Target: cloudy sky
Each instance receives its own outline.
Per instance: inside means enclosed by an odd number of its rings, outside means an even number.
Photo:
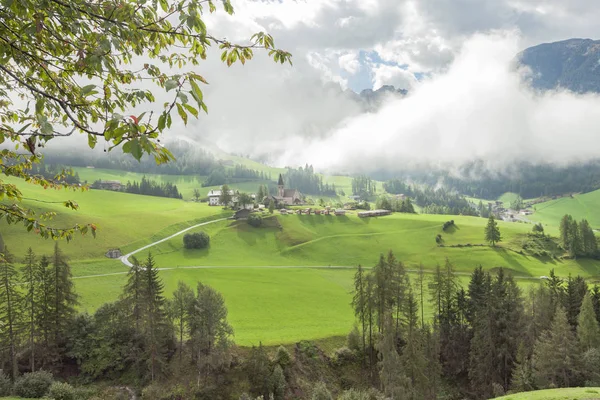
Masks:
[[[258,157],[278,166],[298,166],[310,161],[320,170],[354,172],[397,167],[409,163],[455,165],[477,158],[502,166],[517,160],[564,163],[600,157],[596,144],[600,122],[600,99],[595,95],[580,96],[570,93],[554,92],[539,96],[523,85],[522,76],[509,67],[517,53],[533,45],[576,37],[600,39],[600,8],[591,0],[233,0],[235,14],[230,16],[221,11],[205,18],[213,35],[243,44],[254,32],[265,31],[273,35],[277,46],[293,53],[294,66],[276,64],[258,51],[252,62],[227,68],[220,60],[217,49],[197,69],[210,83],[204,90],[209,113],[187,125],[176,123],[166,137],[183,139],[204,145],[213,144],[226,151]],[[365,114],[343,90],[379,89],[383,84],[408,89],[410,95],[400,100],[390,99],[378,112]]]

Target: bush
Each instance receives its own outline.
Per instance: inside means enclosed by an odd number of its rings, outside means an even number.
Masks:
[[[210,236],[204,232],[193,233],[185,234],[183,238],[184,246],[187,249],[202,249],[208,247],[210,242]]]
[[[77,400],[90,400],[96,398],[97,398],[98,390],[94,387],[77,387],[73,389],[74,391],[74,399]]]
[[[310,359],[317,358],[318,354],[318,349],[316,345],[312,342],[307,340],[302,340],[304,341],[300,341],[297,345],[298,351],[308,359]]]
[[[445,231],[449,228],[455,225],[454,220],[452,220],[445,222],[443,225],[443,231]]]
[[[248,224],[254,227],[260,227],[262,224],[262,218],[260,215],[254,214],[250,214],[247,220]]]
[[[41,398],[45,396],[53,382],[52,374],[46,371],[37,371],[35,372],[27,373],[15,381],[14,389],[17,396],[28,398]]]
[[[349,333],[347,337],[347,344],[348,348],[354,351],[360,351],[361,349],[361,336],[356,325],[354,327]]]
[[[3,373],[0,373],[0,397],[10,395],[12,391],[12,385],[11,381],[9,377]]]
[[[333,400],[331,393],[329,391],[326,386],[324,382],[318,382],[314,387],[311,399],[314,400]]]
[[[334,356],[334,360],[336,364],[341,365],[346,364],[352,362],[356,359],[356,353],[347,347],[343,347],[336,350]]]
[[[279,346],[277,350],[276,357],[275,356],[276,362],[276,363],[280,365],[283,369],[284,368],[290,364],[291,360],[291,356],[288,350],[283,346]]]
[[[54,382],[50,387],[48,395],[51,398],[55,400],[75,400],[75,393],[74,389],[70,384],[62,382]]]

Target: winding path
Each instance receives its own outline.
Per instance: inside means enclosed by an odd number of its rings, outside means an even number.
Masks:
[[[128,259],[133,255],[156,245],[171,239],[188,231],[199,227],[229,219],[230,218],[222,218],[213,220],[194,225],[177,232],[176,233],[157,241],[142,247],[129,253],[124,255],[119,258],[122,263],[128,267],[132,267],[133,265]]]

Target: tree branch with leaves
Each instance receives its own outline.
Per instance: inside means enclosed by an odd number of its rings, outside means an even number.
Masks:
[[[192,0],[140,2],[136,0],[25,0],[20,1],[0,0],[0,144],[14,144],[15,151],[1,150],[0,172],[46,188],[84,190],[88,188],[64,183],[59,177],[51,181],[30,174],[32,164],[41,162],[40,148],[51,141],[78,133],[87,135],[89,148],[94,148],[102,138],[108,143],[108,151],[118,148],[140,160],[144,153],[153,156],[158,164],[172,161],[174,157],[170,151],[160,144],[159,135],[170,130],[174,113],[187,124],[189,116],[199,118],[199,110],[208,112],[201,87],[209,82],[195,71],[172,73],[186,65],[194,67],[207,58],[207,50],[214,45],[221,50],[221,59],[228,67],[239,61],[243,64],[253,58],[255,49],[265,50],[276,63],[291,63],[291,54],[276,47],[271,36],[263,32],[256,33],[243,45],[213,36],[207,29],[204,20],[205,14],[218,12],[216,3],[221,3],[226,14],[234,14],[230,1]],[[24,223],[25,227],[45,237],[71,239],[75,233],[96,232],[93,224],[56,228],[41,222],[44,217],[21,205],[22,195],[17,186],[0,179],[0,217],[11,223]],[[134,115],[132,110],[156,102],[155,93],[139,86],[143,82],[151,82],[159,90],[173,95],[160,112],[149,111]],[[70,200],[63,205],[76,210],[79,206]],[[147,61],[140,65],[141,57]]]

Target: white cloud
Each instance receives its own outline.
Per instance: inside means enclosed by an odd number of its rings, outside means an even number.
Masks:
[[[338,62],[340,68],[351,74],[356,74],[361,68],[361,64],[358,58],[358,53],[348,53],[339,57]]]
[[[391,85],[401,89],[411,89],[417,82],[417,80],[413,73],[397,66],[392,66],[381,64],[372,68],[373,75],[372,79],[373,83],[373,87],[375,90],[385,85]]]
[[[517,160],[564,163],[595,158],[600,155],[597,147],[598,127],[600,123],[600,97],[596,95],[581,96],[566,92],[554,92],[543,95],[536,94],[522,84],[519,75],[511,69],[510,64],[519,47],[519,37],[513,32],[474,36],[466,42],[447,72],[423,83],[406,98],[392,102],[375,114],[362,115],[342,123],[324,140],[307,140],[287,153],[288,160],[298,159],[324,167],[351,170],[403,167],[408,163],[413,164],[424,163],[453,166],[475,159],[483,159],[492,167],[499,168]]]

